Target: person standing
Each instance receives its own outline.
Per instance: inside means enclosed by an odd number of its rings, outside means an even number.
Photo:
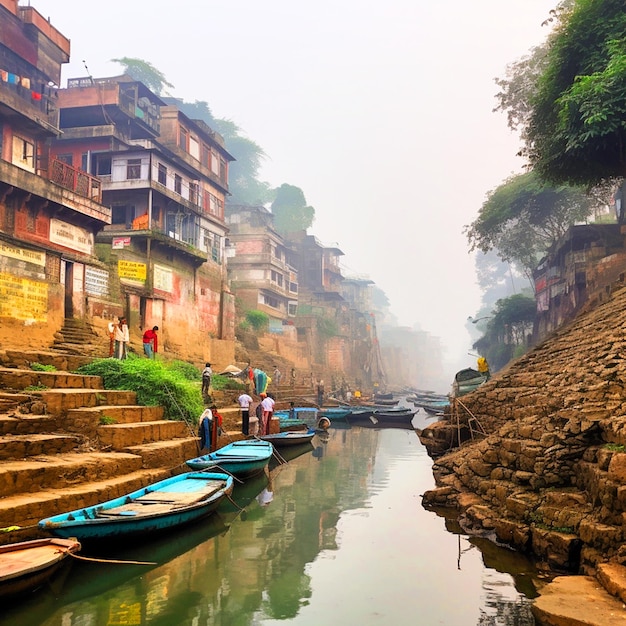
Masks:
[[[324,380],[320,379],[317,386],[317,402],[318,406],[322,407],[324,400]]]
[[[263,398],[261,403],[263,410],[263,420],[261,434],[266,435],[270,434],[270,429],[271,419],[273,414],[275,402],[273,398],[269,395],[262,394]]]
[[[150,329],[146,330],[143,335],[143,347],[145,355],[149,358],[155,358],[155,356],[158,351],[158,338],[157,331],[159,330],[159,326],[155,326]]]
[[[202,372],[202,396],[209,396],[209,390],[211,383],[212,373],[211,363],[207,362]]]
[[[127,358],[127,346],[129,342],[129,330],[126,319],[125,317],[119,318],[119,322],[115,327],[115,357],[122,360]]]
[[[276,366],[273,372],[274,382],[276,386],[280,385],[280,384],[282,377],[282,373],[278,367]]]
[[[249,428],[250,406],[253,401],[252,397],[245,392],[244,392],[238,397],[237,401],[240,407],[242,420],[242,433],[247,436],[249,433]]]

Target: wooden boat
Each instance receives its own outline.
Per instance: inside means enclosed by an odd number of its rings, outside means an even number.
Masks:
[[[268,464],[273,452],[273,448],[271,442],[255,439],[251,439],[233,442],[213,452],[185,461],[192,470],[211,470],[217,472],[223,471],[242,479],[249,478],[263,472]]]
[[[49,580],[61,566],[66,558],[81,549],[81,544],[75,539],[45,538],[0,546],[0,597],[6,598],[33,591]]]
[[[173,528],[198,519],[213,512],[224,498],[232,493],[234,482],[233,476],[223,473],[189,472],[169,478],[115,499],[100,504],[79,509],[41,520],[38,524],[39,528],[62,537],[76,537],[81,540],[99,540],[114,537],[118,538],[145,534]]]
[[[441,401],[421,402],[416,406],[421,407],[426,412],[432,415],[436,415],[444,412],[446,408],[450,406],[449,400],[439,400]]]
[[[350,407],[321,407],[318,412],[318,417],[324,417],[328,418],[332,422],[338,420],[345,420],[347,416],[351,414],[352,410]]]
[[[315,429],[311,429],[299,431],[286,431],[278,433],[260,436],[257,438],[265,442],[269,442],[275,447],[280,448],[290,446],[299,446],[303,444],[310,443],[316,433]]]
[[[370,419],[373,423],[378,423],[379,425],[383,425],[387,422],[391,422],[399,424],[405,424],[410,425],[416,412],[412,410],[400,411],[375,410]]]
[[[456,373],[452,387],[452,392],[455,397],[462,396],[473,391],[488,380],[488,377],[480,372],[471,368],[466,368]]]
[[[317,422],[318,411],[317,407],[294,407],[296,408],[275,411],[274,416],[279,418],[279,425],[281,429],[289,429],[298,426],[305,426],[309,427]]]

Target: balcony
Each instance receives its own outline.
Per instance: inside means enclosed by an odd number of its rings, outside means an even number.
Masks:
[[[50,164],[48,175],[49,180],[61,186],[95,202],[101,203],[102,197],[102,192],[100,180],[76,168],[54,158]]]

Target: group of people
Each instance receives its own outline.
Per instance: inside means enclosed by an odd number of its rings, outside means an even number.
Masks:
[[[261,393],[259,401],[255,409],[255,416],[257,417],[259,426],[259,435],[265,435],[270,434],[270,429],[271,419],[274,411],[275,401],[272,394]],[[237,401],[240,407],[242,420],[242,433],[247,436],[250,429],[250,413],[254,400],[247,392],[243,392],[238,398]]]
[[[128,346],[130,339],[129,328],[125,317],[119,317],[117,323],[109,322],[108,327],[108,331],[110,340],[109,353],[109,357],[113,357],[122,360],[127,358],[128,354]],[[144,331],[142,339],[144,354],[149,358],[154,358],[158,350],[158,325]]]

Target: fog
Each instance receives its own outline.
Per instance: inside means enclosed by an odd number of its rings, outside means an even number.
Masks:
[[[77,0],[32,0],[32,5],[72,42],[72,59],[63,72],[63,87],[68,77],[118,75],[122,67],[109,60],[126,56],[149,60],[174,86],[170,94],[188,101],[207,100],[215,117],[231,119],[268,154],[260,177],[276,187],[284,182],[301,187],[317,215],[310,232],[325,244],[342,248],[344,275],[367,275],[386,293],[398,324],[419,328],[441,338],[446,350],[444,357],[452,372],[475,362],[468,354],[472,342],[465,327],[467,317],[476,314],[481,299],[463,227],[475,218],[488,192],[522,168],[518,139],[507,127],[504,114],[494,113],[496,86],[493,78],[504,76],[506,67],[545,40],[547,29],[541,25],[557,2],[551,0],[442,0],[428,3],[414,0],[358,1],[231,0],[225,3],[202,0],[173,3],[162,0],[110,0],[104,4]]]

